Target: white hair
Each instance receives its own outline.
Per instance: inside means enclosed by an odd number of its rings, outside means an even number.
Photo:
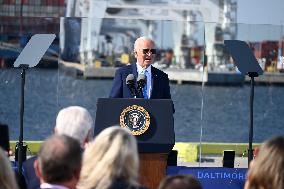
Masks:
[[[152,42],[154,44],[155,44],[153,40],[150,38],[145,36],[141,36],[143,37],[140,37],[135,40],[134,46],[134,50],[135,52],[138,45],[138,43],[142,40],[143,41],[144,40],[148,40]]]
[[[93,120],[89,112],[85,108],[78,106],[70,106],[61,110],[60,110],[56,119],[56,124],[55,129],[56,127],[57,134],[64,134],[68,136],[72,137],[78,140],[83,147],[85,140],[93,136],[92,135]]]

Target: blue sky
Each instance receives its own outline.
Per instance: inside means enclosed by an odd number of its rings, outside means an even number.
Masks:
[[[284,0],[239,0],[237,1],[238,7],[237,15],[238,21],[236,22],[240,23],[255,24],[271,24],[284,25]]]
[[[243,40],[253,41],[274,40],[279,40],[284,34],[284,28],[279,25],[284,25],[284,0],[237,0],[238,8],[237,12],[238,32],[238,39]]]

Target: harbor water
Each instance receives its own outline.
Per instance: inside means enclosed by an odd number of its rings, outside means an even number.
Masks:
[[[171,84],[171,92],[176,111],[174,115],[176,140],[178,142],[200,142],[198,141],[207,142],[248,142],[250,85],[246,84],[242,86],[203,86],[200,84]],[[58,69],[29,69],[26,74],[25,101],[24,124],[24,140],[43,140],[52,133],[58,111],[64,107],[72,105],[79,105],[87,108],[95,120],[96,105],[97,99],[108,97],[112,84],[112,80],[87,80],[76,78],[65,73]],[[284,101],[283,97],[284,91],[284,86],[276,86],[275,85],[256,85],[255,89],[254,112],[254,142],[261,142],[275,135],[284,135]],[[1,69],[0,74],[0,122],[9,124],[10,140],[18,140],[19,133],[20,113],[20,101],[21,69]]]

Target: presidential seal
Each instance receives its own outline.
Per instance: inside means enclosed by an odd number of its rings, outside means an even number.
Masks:
[[[126,127],[130,130],[133,135],[140,135],[146,132],[149,127],[150,123],[150,117],[148,112],[141,106],[136,105],[132,105],[130,106],[129,106],[123,110],[120,116],[120,123],[121,127]]]

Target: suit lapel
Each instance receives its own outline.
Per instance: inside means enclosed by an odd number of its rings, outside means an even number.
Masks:
[[[132,69],[132,73],[135,77],[135,80],[138,76],[136,63],[132,63],[134,64],[131,64]]]
[[[152,80],[152,89],[150,97],[151,99],[156,97],[154,95],[158,93],[156,92],[158,84],[158,79],[156,69],[152,66],[151,65]]]
[[[136,63],[132,63],[134,64],[131,64],[132,70],[132,74],[134,75],[135,79],[135,86],[137,89],[137,79],[138,75]]]

